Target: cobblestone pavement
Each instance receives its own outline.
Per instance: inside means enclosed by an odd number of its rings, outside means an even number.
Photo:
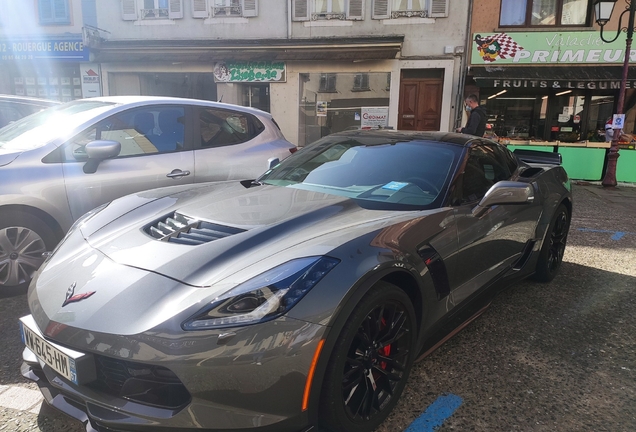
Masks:
[[[568,245],[561,273],[550,285],[524,281],[497,296],[486,313],[414,368],[406,390],[394,413],[377,431],[382,432],[403,431],[441,395],[452,394],[461,398],[461,405],[439,431],[636,431],[636,299],[636,188],[605,189],[592,185],[575,185],[574,189],[575,207]],[[0,333],[4,339],[0,357],[0,431],[82,432],[81,424],[40,403],[36,386],[19,375],[22,348],[16,319],[28,313],[25,296],[0,299]]]

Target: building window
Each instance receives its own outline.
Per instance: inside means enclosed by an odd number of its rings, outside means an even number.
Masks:
[[[40,24],[70,24],[70,17],[68,0],[39,0],[38,5]]]
[[[238,17],[242,16],[241,0],[213,0],[213,7],[212,11],[214,16],[233,16]]]
[[[320,75],[320,82],[318,92],[336,92],[336,74],[328,73]]]
[[[589,0],[501,0],[500,26],[581,26],[587,25],[590,8],[589,5]]]
[[[449,0],[373,0],[372,15],[373,19],[386,19],[418,17],[421,18],[437,18],[448,17],[449,5]]]
[[[346,19],[345,8],[345,0],[314,0],[314,13],[312,16],[312,20],[325,19],[339,19],[343,20]]]
[[[425,5],[426,0],[393,0],[392,15],[391,13],[392,18],[403,17],[410,17],[415,16],[426,17],[427,13]]]
[[[353,91],[368,91],[370,90],[369,85],[369,74],[367,73],[362,73],[354,75],[354,80]]]
[[[144,6],[141,12],[141,19],[145,20],[152,19],[169,19],[169,9],[168,0],[144,0]]]

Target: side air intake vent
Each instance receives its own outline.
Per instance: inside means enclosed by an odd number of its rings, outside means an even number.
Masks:
[[[197,220],[175,212],[175,213],[147,227],[144,231],[154,238],[158,240],[187,245],[198,245],[246,231],[241,229]]]

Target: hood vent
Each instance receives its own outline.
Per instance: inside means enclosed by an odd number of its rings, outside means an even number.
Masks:
[[[152,237],[158,240],[187,245],[198,245],[243,232],[246,230],[197,220],[175,212],[175,213],[147,227],[144,231]]]

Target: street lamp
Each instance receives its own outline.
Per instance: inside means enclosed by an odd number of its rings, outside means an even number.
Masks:
[[[623,114],[627,78],[628,74],[630,53],[634,29],[634,23],[636,7],[636,1],[630,0],[626,0],[627,6],[620,16],[618,29],[615,37],[610,40],[606,40],[603,36],[603,30],[605,25],[609,21],[617,0],[599,0],[594,3],[594,9],[596,16],[596,22],[601,28],[600,35],[602,40],[607,43],[611,43],[618,39],[623,30],[627,33],[621,84],[617,106],[617,114]],[[622,133],[622,127],[619,129],[614,129],[614,131],[608,156],[608,161],[605,175],[602,182],[603,186],[608,187],[617,186],[616,173],[617,160],[619,156],[619,151],[618,142]],[[622,27],[622,22],[623,16],[628,12],[628,23],[627,27]]]

